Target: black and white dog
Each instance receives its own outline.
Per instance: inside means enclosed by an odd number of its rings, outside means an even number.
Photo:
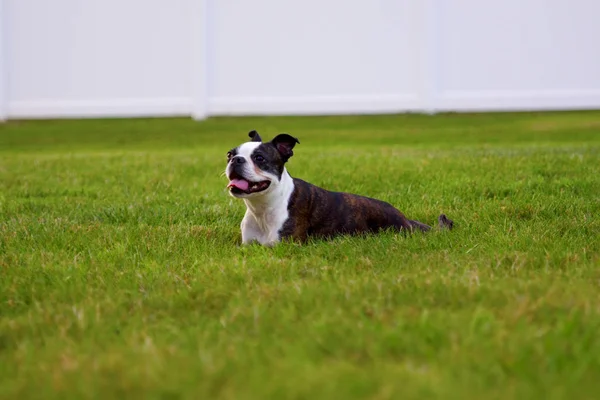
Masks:
[[[398,231],[429,230],[429,226],[417,221],[407,219],[403,214],[391,205],[382,201],[349,193],[331,192],[290,176],[285,167],[286,163],[293,154],[293,149],[299,140],[287,134],[280,134],[269,142],[263,143],[257,131],[251,131],[248,136],[253,140],[242,144],[227,153],[228,163],[225,171],[229,181],[228,187],[231,195],[244,200],[247,210],[241,224],[242,240],[244,244],[256,241],[264,245],[272,245],[284,239],[290,239],[303,242],[309,237],[329,238],[343,234],[356,234],[377,232],[386,229],[394,229]],[[440,227],[451,229],[454,223],[443,214],[438,219]]]

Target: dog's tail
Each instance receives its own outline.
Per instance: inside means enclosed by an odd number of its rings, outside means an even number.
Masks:
[[[450,230],[453,229],[454,222],[450,219],[444,214],[442,214],[438,217],[438,221],[440,229],[446,229]]]
[[[432,227],[430,226],[415,220],[408,220],[410,227],[411,231],[419,230],[423,232],[431,231]],[[448,218],[445,214],[441,214],[438,218],[439,228],[443,230],[447,229],[450,230],[453,228],[454,222]]]

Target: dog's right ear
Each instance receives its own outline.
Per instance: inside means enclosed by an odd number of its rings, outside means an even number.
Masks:
[[[249,132],[248,135],[252,140],[252,142],[262,142],[262,140],[257,131],[255,130],[253,130]]]

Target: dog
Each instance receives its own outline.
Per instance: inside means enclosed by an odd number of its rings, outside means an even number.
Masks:
[[[311,237],[328,239],[341,235],[355,235],[379,232],[383,230],[392,229],[399,232],[428,231],[432,228],[423,223],[410,219],[390,204],[379,200],[354,194],[328,191],[297,178],[292,178],[287,171],[285,165],[292,156],[295,145],[300,143],[298,139],[285,133],[279,134],[269,142],[263,143],[259,134],[254,130],[247,134],[252,140],[232,149],[227,154],[227,165],[225,173],[229,181],[227,187],[231,196],[244,200],[247,209],[241,224],[242,244],[257,242],[263,245],[271,246],[283,240],[290,240],[302,243]],[[443,214],[438,217],[439,227],[446,229],[452,229],[454,223]]]

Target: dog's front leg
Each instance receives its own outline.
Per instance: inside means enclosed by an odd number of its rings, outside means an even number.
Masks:
[[[241,223],[242,240],[242,244],[246,245],[255,242],[257,242],[265,246],[272,246],[279,242],[280,240],[278,232],[265,232],[252,214],[247,213]]]
[[[261,242],[260,237],[261,236],[258,225],[253,217],[247,213],[243,219],[240,226],[242,235],[242,244],[246,245],[256,241],[257,242]]]

